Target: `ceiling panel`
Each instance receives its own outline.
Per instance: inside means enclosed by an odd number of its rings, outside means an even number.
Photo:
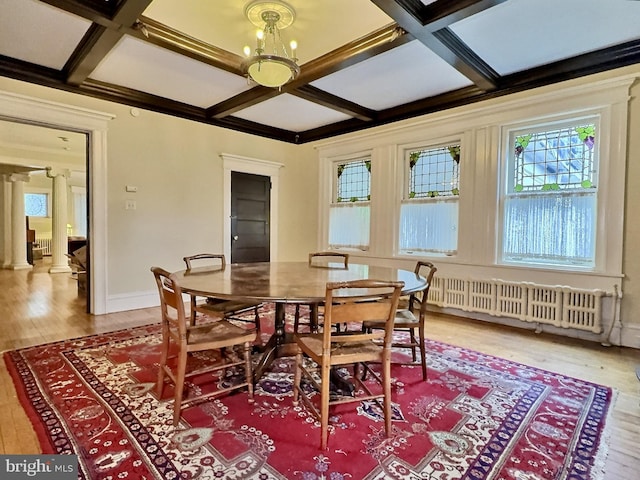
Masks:
[[[640,2],[631,0],[538,0],[511,0],[451,25],[451,29],[476,53],[500,74],[504,75],[557,61],[631,40],[640,39]]]
[[[251,88],[244,77],[232,74],[148,43],[132,38],[124,37],[105,58],[91,75],[93,79],[138,90],[204,108]]]
[[[13,58],[56,69],[62,69],[87,30],[91,26],[91,22],[53,7],[44,3],[33,0],[3,0],[0,4],[0,53]],[[65,32],[62,37],[59,32]]]
[[[298,44],[298,56],[301,64],[327,53],[370,32],[394,21],[368,0],[323,0],[319,1],[299,0],[286,0],[295,11],[294,24],[281,32],[286,44],[291,40],[296,40]],[[256,28],[243,13],[250,0],[205,1],[201,0],[156,0],[145,10],[144,15],[174,28],[188,35],[224,49],[237,55],[243,55],[243,47],[247,45],[254,46],[255,42]]]
[[[235,113],[234,116],[247,120],[259,123],[266,124],[279,128],[296,132],[312,129],[351,118],[350,116],[296,97],[285,94],[263,102]]]
[[[414,41],[335,73],[312,83],[316,87],[374,110],[381,110],[471,85],[471,81],[465,77],[418,41]]]

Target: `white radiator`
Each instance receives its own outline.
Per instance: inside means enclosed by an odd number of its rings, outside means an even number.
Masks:
[[[598,333],[603,333],[602,304],[602,297],[612,295],[602,290],[587,290],[561,286],[540,285],[526,282],[509,282],[495,279],[489,280],[464,279],[435,276],[429,291],[428,302],[441,307],[488,314],[493,316],[514,318],[523,321],[551,325],[564,328],[571,328]]]
[[[48,237],[44,237],[36,236],[35,241],[39,246],[41,248],[43,248],[43,255],[51,255],[52,238]]]

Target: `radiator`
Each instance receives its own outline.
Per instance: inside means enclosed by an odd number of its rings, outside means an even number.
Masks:
[[[35,241],[39,246],[41,248],[43,248],[43,255],[51,255],[52,238],[48,237],[42,237],[36,236]]]
[[[509,282],[495,279],[489,280],[463,279],[434,276],[429,290],[428,303],[441,307],[488,314],[493,316],[514,318],[523,321],[581,330],[597,333],[603,333],[602,297],[612,295],[602,290],[587,290],[561,286],[540,285],[526,282]]]

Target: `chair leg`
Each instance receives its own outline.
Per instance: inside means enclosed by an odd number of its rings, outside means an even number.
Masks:
[[[167,362],[169,350],[169,337],[168,333],[163,331],[162,337],[163,337],[159,364],[159,368],[156,386],[156,393],[159,400],[161,398],[164,385],[164,379],[166,374],[165,369]]]
[[[254,402],[253,394],[254,390],[253,378],[251,358],[251,342],[245,342],[244,347],[245,369],[245,376],[247,384],[249,402],[252,403]]]
[[[309,311],[310,327],[310,332],[313,333],[317,333],[319,329],[318,324],[318,304],[311,304],[310,306],[309,304],[310,313]]]
[[[197,312],[196,311],[196,296],[191,295],[193,296],[190,297],[191,303],[190,301],[191,306],[190,321],[190,325],[195,325],[196,321]]]
[[[260,317],[259,312],[259,307],[256,306],[254,310],[255,316],[254,314],[256,329],[258,336],[260,335],[261,327]]]
[[[427,371],[426,358],[425,335],[425,327],[423,321],[419,327],[419,338],[420,344],[419,344],[421,359],[422,373],[423,377],[423,381],[427,381]]]
[[[328,363],[323,363],[321,367],[321,396],[320,400],[321,404],[320,412],[321,422],[321,449],[326,451],[328,440],[329,403],[330,391],[330,374],[331,368]]]
[[[180,418],[182,400],[184,388],[186,370],[187,356],[187,351],[180,351],[178,358],[177,372],[175,376],[174,407],[173,422],[174,427],[178,425]]]
[[[416,352],[416,346],[417,342],[415,336],[415,331],[414,327],[409,329],[411,346],[412,356],[412,361],[415,362],[417,361]]]
[[[383,354],[382,367],[382,376],[384,397],[383,401],[385,424],[385,433],[387,438],[391,437],[392,427],[391,388],[391,371],[390,352],[386,352]]]
[[[299,401],[299,396],[301,392],[301,386],[302,366],[303,356],[302,351],[298,350],[295,359],[295,368],[293,388],[293,404],[297,405]]]
[[[294,324],[293,331],[297,333],[298,332],[300,316],[300,305],[296,303],[295,307]]]

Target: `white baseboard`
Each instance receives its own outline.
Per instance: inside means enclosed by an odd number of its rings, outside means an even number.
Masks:
[[[106,313],[113,313],[152,307],[159,306],[160,303],[157,289],[151,290],[153,291],[111,295],[107,297]]]

